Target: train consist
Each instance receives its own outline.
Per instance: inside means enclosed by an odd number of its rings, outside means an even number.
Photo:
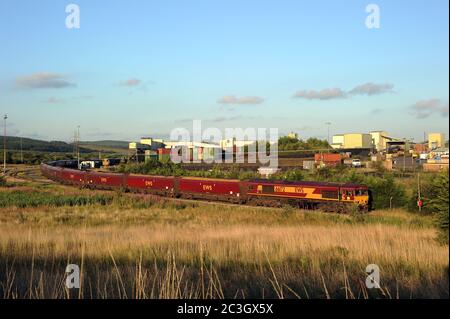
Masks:
[[[43,175],[52,180],[65,184],[94,189],[120,189],[132,192],[147,193],[176,198],[195,199],[230,202],[229,203],[279,207],[286,205],[308,209],[321,209],[325,211],[341,212],[343,213],[352,211],[356,208],[362,211],[366,211],[370,208],[368,187],[364,185],[320,182],[296,182],[265,180],[239,180],[184,177],[158,176],[113,173],[79,170],[74,168],[70,161],[55,161],[42,164],[41,169]]]

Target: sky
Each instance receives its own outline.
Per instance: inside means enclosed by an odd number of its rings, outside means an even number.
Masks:
[[[137,140],[142,136],[165,137],[174,129],[180,127],[192,129],[192,120],[202,120],[202,127],[233,128],[278,128],[280,135],[294,131],[302,138],[314,137],[327,138],[329,128],[331,134],[384,130],[394,137],[423,140],[424,132],[443,132],[448,139],[449,77],[449,4],[447,0],[398,0],[392,1],[326,0],[191,0],[66,1],[54,0],[0,0],[0,113],[8,115],[6,134],[50,140],[72,140],[75,128],[80,125],[81,140]],[[79,7],[79,28],[66,28],[66,6],[72,3]],[[373,12],[365,12],[368,4],[376,4],[379,9],[379,28],[368,28],[365,21]]]

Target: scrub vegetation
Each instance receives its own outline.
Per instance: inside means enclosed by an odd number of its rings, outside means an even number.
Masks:
[[[439,240],[443,223],[436,225],[442,204],[430,205],[420,213],[409,212],[403,207],[392,209],[378,209],[364,215],[345,215],[297,210],[290,207],[278,208],[252,207],[172,199],[107,191],[92,191],[54,184],[41,184],[35,181],[18,183],[10,182],[0,188],[0,298],[271,298],[448,298],[448,244]],[[65,284],[65,268],[69,263],[79,265],[82,276],[81,289],[66,289]],[[380,266],[380,289],[366,289],[366,267],[369,263]]]

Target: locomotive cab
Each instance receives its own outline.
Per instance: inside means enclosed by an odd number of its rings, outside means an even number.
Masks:
[[[369,204],[369,193],[368,188],[362,187],[355,189],[355,199],[354,197],[355,203],[357,203],[360,207],[367,208],[368,208]]]
[[[346,202],[351,202],[356,204],[361,208],[365,209],[368,208],[369,204],[369,195],[368,188],[366,187],[349,187],[347,188],[341,188],[341,201]]]

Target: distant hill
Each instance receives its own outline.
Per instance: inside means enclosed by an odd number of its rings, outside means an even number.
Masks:
[[[74,145],[61,141],[46,141],[28,138],[22,138],[22,150],[25,151],[48,152],[58,152],[69,153],[74,151]],[[7,150],[21,150],[21,137],[7,136]],[[80,153],[90,153],[94,150],[88,148],[80,147]],[[3,135],[0,138],[0,149],[3,150]]]
[[[100,141],[81,141],[79,145],[88,146],[86,145],[103,147],[109,148],[122,149],[128,149],[129,144],[130,143],[126,141],[108,140],[102,140]]]

